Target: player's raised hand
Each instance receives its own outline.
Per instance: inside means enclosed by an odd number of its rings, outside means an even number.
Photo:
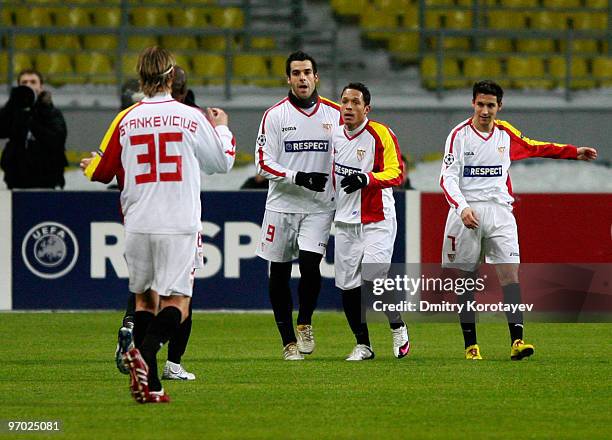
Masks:
[[[468,207],[461,212],[461,219],[467,229],[477,229],[479,226],[479,222],[475,212],[474,212],[472,208]]]
[[[91,157],[89,157],[81,159],[80,164],[80,168],[82,169],[83,173],[89,165],[93,159],[94,159],[99,155],[95,152],[91,152]]]
[[[595,148],[587,147],[578,147],[577,150],[577,160],[581,160],[588,161],[595,160],[597,157],[597,151]]]
[[[207,116],[212,123],[216,126],[219,125],[223,125],[228,126],[229,121],[229,117],[223,110],[219,108],[210,107],[206,109]]]

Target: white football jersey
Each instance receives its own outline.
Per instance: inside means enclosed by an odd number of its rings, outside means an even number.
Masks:
[[[508,170],[512,161],[533,157],[545,157],[563,159],[577,159],[577,146],[537,141],[528,138],[507,122],[496,119],[491,133],[484,133],[477,131],[470,118],[456,126],[447,137],[440,180],[440,184],[449,203],[459,216],[470,202],[483,201],[493,201],[510,207],[514,201],[511,182]]]
[[[336,209],[335,222],[368,224],[396,217],[392,187],[401,185],[403,181],[403,165],[399,145],[393,132],[386,126],[377,122],[367,120],[352,132],[348,132],[344,125],[335,129],[332,139],[332,145],[334,149],[334,183],[336,195]],[[364,173],[369,177],[367,186],[348,195],[341,186],[342,178],[356,173]]]
[[[258,133],[255,158],[257,172],[270,180],[266,205],[266,209],[278,212],[295,213],[312,213],[333,211],[335,207],[331,182],[332,162],[331,136],[333,129],[339,125],[341,118],[338,105],[320,96],[314,109],[309,113],[291,103],[289,98],[285,98],[264,113]],[[299,172],[319,172],[328,174],[329,179],[324,192],[315,192],[295,184],[295,174]]]
[[[147,98],[118,114],[101,142],[98,155],[86,169],[86,175],[92,180],[108,183],[116,176],[121,190],[121,205],[126,231],[136,233],[183,234],[201,231],[200,170],[208,174],[228,172],[233,166],[235,155],[235,147],[232,134],[226,126],[213,127],[200,110],[175,101],[170,94],[159,94],[151,98]]]

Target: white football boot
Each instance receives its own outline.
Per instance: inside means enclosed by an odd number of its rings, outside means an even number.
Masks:
[[[308,355],[312,353],[315,347],[315,343],[312,325],[298,325],[296,329],[297,343],[297,347],[300,353]]]
[[[348,361],[358,361],[374,359],[375,355],[371,347],[363,344],[357,344],[353,349],[349,356],[345,359]]]
[[[304,360],[304,356],[300,352],[297,347],[297,344],[294,342],[292,342],[288,344],[283,348],[283,359],[289,361],[295,361]]]
[[[166,361],[163,372],[162,377],[163,380],[186,380],[188,381],[195,380],[196,376],[194,374],[187,371],[184,368],[181,364],[177,364],[170,361]]]
[[[391,329],[392,336],[393,340],[393,352],[395,357],[399,359],[402,358],[408,354],[410,350],[410,343],[406,324],[401,327],[396,329]]]

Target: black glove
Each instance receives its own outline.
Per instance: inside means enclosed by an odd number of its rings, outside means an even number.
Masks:
[[[297,172],[295,177],[295,181],[296,185],[302,186],[310,190],[317,192],[323,192],[328,178],[328,174],[317,172],[305,173],[307,172]]]
[[[26,86],[19,86],[12,88],[9,100],[7,104],[11,106],[15,109],[24,109],[32,107],[35,101],[35,93],[30,87]]]
[[[347,194],[350,194],[366,186],[367,186],[368,180],[367,176],[362,173],[356,173],[348,176],[344,178],[341,182],[341,186]]]

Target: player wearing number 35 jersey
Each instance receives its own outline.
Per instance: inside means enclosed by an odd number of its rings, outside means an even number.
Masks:
[[[481,253],[488,263],[494,264],[503,291],[505,303],[515,305],[521,302],[518,272],[520,258],[517,227],[512,211],[513,194],[508,169],[513,161],[534,157],[545,157],[559,159],[593,160],[598,154],[593,148],[537,141],[526,138],[518,130],[508,123],[494,118],[502,106],[503,89],[492,81],[481,81],[473,85],[473,116],[455,127],[447,138],[441,174],[440,183],[450,207],[445,227],[442,260],[444,267],[460,269],[466,275],[472,277],[479,266]],[[511,359],[519,360],[534,353],[534,346],[523,343],[523,320],[522,311],[507,314],[511,340]],[[475,315],[465,307],[460,317],[465,343],[465,355],[467,359],[481,359],[480,351],[476,341]],[[473,300],[474,292],[468,292],[458,297],[464,304]]]
[[[202,265],[201,236],[200,170],[211,174],[216,172],[227,173],[233,165],[235,154],[232,135],[227,126],[229,117],[220,109],[207,109],[207,117],[198,109],[181,104],[172,98],[171,91],[176,72],[174,57],[164,49],[154,47],[143,50],[138,61],[140,85],[145,97],[142,101],[120,113],[112,123],[101,143],[99,151],[92,158],[83,160],[80,165],[91,180],[108,183],[116,176],[121,190],[121,203],[126,233],[125,255],[128,267],[130,291],[136,293],[136,310],[134,318],[134,348],[124,355],[124,361],[130,371],[132,396],[140,403],[169,402],[158,378],[156,355],[160,348],[176,331],[189,314],[189,301],[192,294],[195,268]]]

